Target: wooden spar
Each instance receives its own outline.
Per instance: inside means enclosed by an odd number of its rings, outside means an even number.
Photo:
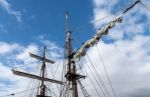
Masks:
[[[141,1],[139,0],[138,0],[133,3],[135,4],[133,4],[127,8],[126,9],[123,13],[123,14],[127,12],[131,9],[137,4]]]
[[[20,76],[21,76],[33,79],[41,80],[42,78],[42,77],[35,75],[23,72],[14,70],[12,70],[13,74]],[[55,79],[44,78],[44,81],[46,81],[58,84],[63,85],[63,82],[61,81],[53,80]]]
[[[29,53],[31,57],[35,58],[42,61],[45,60],[46,63],[47,62],[52,64],[56,63],[55,62],[45,58],[45,59],[43,57],[30,53]]]

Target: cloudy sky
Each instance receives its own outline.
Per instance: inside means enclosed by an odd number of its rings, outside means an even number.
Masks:
[[[92,37],[96,32],[100,28],[107,24],[111,20],[121,13],[126,7],[130,5],[136,0],[68,0],[12,0],[0,0],[0,96],[11,93],[26,90],[32,86],[28,84],[31,80],[13,75],[11,71],[12,68],[17,68],[23,70],[27,72],[36,72],[36,70],[39,66],[40,62],[29,57],[28,53],[31,52],[37,54],[41,54],[42,47],[46,45],[48,49],[48,54],[49,58],[59,62],[63,54],[64,43],[65,37],[65,11],[68,10],[70,19],[69,26],[71,32],[72,30],[73,41],[73,45],[74,51],[85,41]],[[121,24],[117,24],[115,27],[110,30],[108,35],[103,37],[101,41],[95,46],[91,48],[86,53],[90,56],[85,56],[85,60],[92,60],[92,62],[87,61],[88,64],[93,63],[101,77],[105,77],[103,79],[111,95],[112,92],[108,83],[106,76],[103,65],[104,63],[110,78],[117,97],[150,97],[150,84],[149,86],[150,78],[150,27],[149,29],[150,21],[150,0],[141,0],[146,7],[140,4],[137,5],[131,10],[127,13],[123,15],[123,21]],[[86,87],[90,95],[94,96],[99,97],[91,84],[91,88]],[[87,72],[84,74],[92,76],[92,73],[86,65],[85,62],[81,62],[85,65],[83,66]],[[91,83],[87,77],[85,85]],[[96,21],[105,17],[108,17],[100,21]],[[100,53],[103,60],[104,61],[100,60]],[[95,87],[100,91],[99,87]],[[104,97],[102,93],[102,97]]]

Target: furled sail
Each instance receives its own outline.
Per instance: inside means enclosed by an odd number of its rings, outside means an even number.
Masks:
[[[103,35],[107,35],[109,30],[110,29],[115,26],[116,23],[121,23],[122,21],[122,17],[124,16],[121,15],[119,16],[112,21],[108,23],[105,27],[102,28],[98,31],[97,32],[94,36],[83,44],[74,55],[74,58],[79,58],[80,60],[81,57],[86,55],[86,50],[91,47],[93,47],[93,45],[97,43],[101,38]]]

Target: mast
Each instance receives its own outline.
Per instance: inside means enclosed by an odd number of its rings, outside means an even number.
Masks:
[[[19,75],[20,76],[27,77],[32,79],[36,79],[41,81],[40,86],[40,91],[39,95],[35,96],[38,97],[52,97],[50,96],[46,96],[46,88],[47,88],[45,84],[45,81],[54,83],[58,84],[63,85],[63,82],[62,81],[58,81],[53,79],[47,78],[45,77],[46,63],[47,62],[51,63],[52,64],[56,63],[55,62],[50,60],[45,57],[45,55],[46,47],[43,48],[43,53],[42,57],[31,53],[29,53],[31,57],[35,58],[42,61],[41,69],[40,76],[35,75],[27,73],[21,72],[22,71],[12,70],[13,74]]]
[[[65,76],[68,82],[69,88],[72,89],[72,95],[71,93],[72,97],[78,97],[78,93],[77,80],[81,78],[85,78],[85,76],[80,75],[76,73],[76,67],[75,63],[73,59],[73,54],[71,42],[72,38],[71,37],[71,32],[69,30],[69,18],[67,10],[66,13],[66,49],[67,63],[67,72]]]
[[[46,47],[44,45],[43,52],[43,59],[41,69],[41,76],[42,80],[41,80],[40,93],[41,96],[45,96],[45,90],[46,86],[44,85],[45,71],[46,67],[45,62],[45,53]]]
[[[70,72],[71,72],[71,58],[70,57],[72,53],[71,40],[71,34],[69,30],[69,18],[67,10],[66,12],[66,53],[67,51],[66,56],[68,57],[67,62],[68,60],[67,64],[68,68],[67,71]]]
[[[68,68],[67,72],[68,78],[68,80],[72,82],[72,97],[78,97],[78,92],[76,78],[72,75],[71,74],[71,73],[76,74],[76,68],[75,64],[72,64],[72,60],[71,56],[72,54],[71,39],[71,34],[69,30],[69,17],[67,11],[66,12],[66,45],[67,55],[68,59],[66,60],[68,60],[67,64]]]

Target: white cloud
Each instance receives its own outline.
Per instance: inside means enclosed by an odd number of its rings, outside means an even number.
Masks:
[[[101,54],[108,71],[114,88],[117,95],[117,97],[121,96],[122,97],[149,97],[150,94],[147,91],[150,89],[148,84],[150,80],[148,77],[150,74],[149,63],[150,65],[150,46],[149,42],[150,40],[150,36],[145,34],[145,33],[149,33],[149,29],[148,26],[150,23],[150,15],[148,11],[144,9],[141,5],[136,5],[133,9],[128,12],[123,18],[123,22],[122,24],[118,24],[113,28],[109,31],[109,38],[110,38],[116,41],[113,42],[108,44],[102,41],[98,42],[98,46],[100,49]],[[117,2],[119,2],[119,0],[115,0],[115,2],[111,2],[106,0],[94,0],[93,16],[93,20],[101,19],[101,18],[111,14],[112,9],[117,11],[117,5],[121,5],[122,4]],[[97,50],[95,46],[88,51],[88,55],[90,55],[92,61],[100,75],[102,76],[105,83],[108,88],[108,81],[106,81],[106,76],[104,72],[103,66],[99,64],[102,64]],[[101,27],[109,21],[113,19],[112,18],[108,18],[105,20],[99,21],[99,23],[93,23],[94,26],[96,30],[100,27]],[[89,67],[85,66],[89,73],[90,75]],[[90,89],[89,91],[94,91],[94,89],[92,90]],[[149,1],[145,1],[145,2],[150,3]],[[144,92],[139,92],[141,91],[146,91]],[[125,8],[124,6],[121,7]],[[110,4],[107,3],[109,2]],[[108,37],[107,35],[106,38]]]
[[[17,19],[18,22],[22,22],[22,16],[21,18],[22,15],[20,11],[16,11],[11,8],[11,5],[6,1],[8,0],[0,0],[0,4],[8,13],[9,14],[13,16]]]
[[[106,5],[107,3],[107,6],[112,6],[113,5],[118,1],[116,0],[112,0],[110,3],[110,0],[94,0],[94,3],[95,7],[102,7],[102,5]],[[108,5],[108,3],[109,3],[109,4]]]
[[[150,44],[148,43],[150,40],[150,36],[142,36],[140,35],[133,38],[135,39],[132,40],[122,40],[118,41],[114,44],[107,44],[103,42],[102,41],[98,43],[98,47],[109,75],[112,81],[112,84],[118,97],[127,97],[125,96],[132,97],[137,97],[135,96],[130,96],[130,94],[134,94],[134,95],[138,94],[142,95],[136,91],[143,89],[149,90],[150,89],[148,84],[150,80],[148,77],[150,74],[150,70],[149,66],[150,62],[150,55],[148,54],[150,51]],[[93,64],[97,70],[102,79],[107,87],[111,94],[112,93],[109,87],[108,82],[106,79],[106,74],[105,74],[103,66],[98,53],[97,47],[96,46],[88,50],[88,55],[87,57],[86,55],[86,60],[90,60],[88,58],[88,57],[89,56]],[[89,84],[93,84],[89,81],[88,77],[91,77],[95,84],[96,82],[93,77],[92,77],[91,72],[86,63],[84,61],[84,70],[87,70],[89,76],[88,76],[86,81],[83,81],[86,87],[88,83]],[[87,87],[88,90],[91,95],[96,95],[95,90],[92,86],[90,89]],[[93,67],[90,61],[88,63],[92,70]],[[94,74],[98,80],[99,81],[98,75]],[[97,83],[96,86],[97,87],[98,87]],[[100,89],[98,89],[99,91],[100,93]],[[146,94],[145,97],[147,97]],[[88,81],[87,83],[85,82]],[[146,77],[146,81],[145,79]]]
[[[49,40],[44,36],[46,35],[40,35],[38,36],[38,40],[40,40],[40,41],[43,45],[47,47],[47,56],[51,58],[57,59],[61,57],[62,59],[62,57],[64,54],[63,50],[64,52],[63,48],[59,47],[56,43]]]
[[[0,54],[3,54],[11,52],[17,49],[18,48],[19,50],[20,46],[18,44],[12,43],[14,44],[9,44],[4,42],[0,42],[0,46],[1,50],[0,49]]]
[[[1,62],[0,64],[0,78],[3,79],[11,79],[9,78],[11,74],[10,72],[11,72],[9,67],[4,66]]]
[[[27,80],[29,79],[24,78],[20,78],[15,76],[15,75],[12,74],[11,69],[11,68],[6,65],[5,65],[1,63],[0,64],[0,94],[1,96],[7,94],[20,91],[20,90],[24,90],[26,87],[29,81]],[[24,81],[25,80],[27,81]]]
[[[29,52],[31,52],[35,54],[39,53],[38,52],[38,47],[36,45],[32,44],[31,43],[28,47],[23,49],[22,52],[19,53],[16,57],[16,59],[23,61],[25,60],[25,61],[29,60]]]
[[[113,39],[117,40],[119,39],[123,39],[125,34],[129,37],[135,36],[137,34],[142,34],[146,32],[147,31],[149,31],[150,30],[146,28],[149,24],[150,19],[150,15],[147,13],[150,13],[146,10],[144,8],[142,5],[139,4],[137,5],[126,14],[125,14],[123,19],[123,23],[118,25],[110,31],[109,36]],[[122,4],[118,2],[120,1],[118,0],[113,1],[115,2],[110,2],[109,1],[105,2],[104,0],[98,0],[94,0],[94,4],[95,4],[93,11],[93,19],[94,21],[102,18],[103,17],[108,16],[112,14],[112,9],[114,10],[118,10],[117,7],[117,5],[119,6]],[[96,29],[97,29],[103,26],[108,23],[108,21],[112,20],[115,17],[109,17],[109,18],[102,20],[97,23],[95,23],[93,24]],[[97,4],[98,1],[100,2],[104,1],[103,3],[99,3]],[[126,7],[122,6],[123,9],[124,7],[124,11]],[[107,3],[109,2],[109,5]],[[131,3],[133,3],[132,1]],[[115,6],[116,8],[114,8]]]

